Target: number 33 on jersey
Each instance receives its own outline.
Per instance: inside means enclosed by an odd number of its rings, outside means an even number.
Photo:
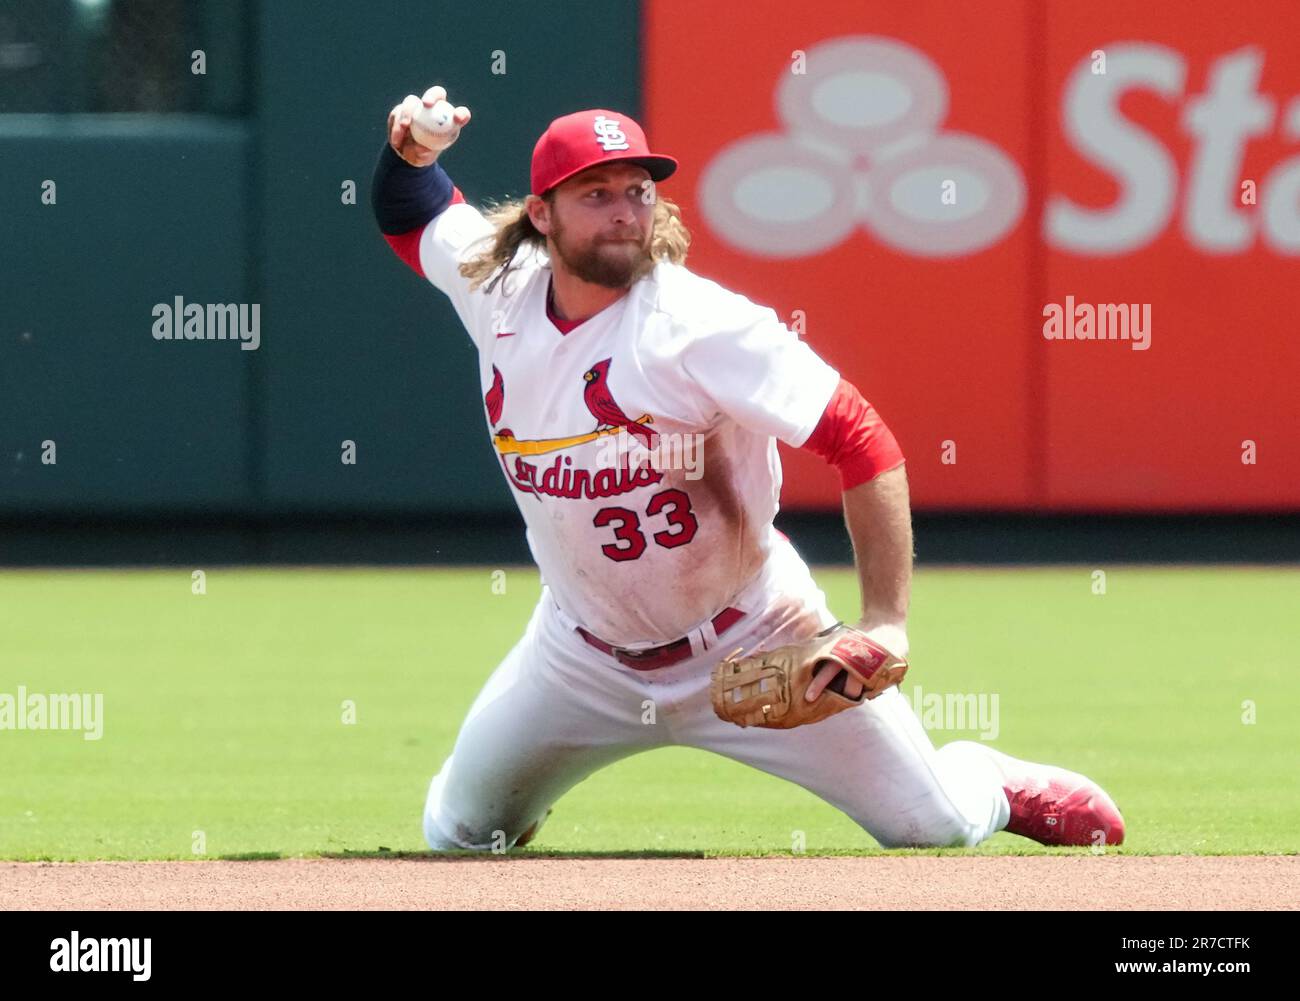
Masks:
[[[564,332],[547,309],[551,272],[544,254],[523,249],[506,279],[471,290],[458,268],[494,230],[477,209],[459,199],[430,221],[419,238],[419,266],[426,278],[448,296],[479,352],[481,386],[491,443],[524,519],[531,552],[560,606],[611,644],[675,640],[694,624],[700,607],[721,608],[763,565],[770,549],[781,484],[776,438],[798,447],[809,437],[839,384],[839,376],[768,309],[665,260],[614,304]]]

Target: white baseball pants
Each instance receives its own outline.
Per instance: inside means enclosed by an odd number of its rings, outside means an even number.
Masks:
[[[801,785],[847,814],[883,846],[974,846],[1007,825],[1010,810],[993,756],[981,744],[959,740],[936,750],[907,700],[894,687],[872,701],[813,725],[787,730],[736,727],[715,717],[708,692],[712,665],[739,646],[750,652],[806,638],[836,621],[803,561],[786,542],[760,577],[731,604],[749,613],[718,638],[708,622],[691,633],[693,656],[672,666],[649,671],[632,670],[586,643],[545,587],[522,638],[493,673],[471,707],[450,755],[430,784],[423,820],[425,839],[433,850],[510,848],[566,792],[598,769],[639,752],[677,744],[715,752]]]

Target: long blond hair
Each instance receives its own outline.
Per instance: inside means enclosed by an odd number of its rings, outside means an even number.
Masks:
[[[484,237],[484,241],[491,241],[485,250],[459,265],[459,273],[470,281],[470,292],[487,282],[486,291],[491,292],[513,269],[511,265],[518,251],[526,245],[533,250],[546,250],[546,237],[533,225],[525,206],[526,199],[517,199],[490,206],[483,215],[494,226],[495,236]],[[661,197],[656,200],[653,219],[654,225],[650,251],[652,259],[684,264],[692,235],[682,221],[680,208],[670,200]],[[553,191],[540,196],[553,206]]]

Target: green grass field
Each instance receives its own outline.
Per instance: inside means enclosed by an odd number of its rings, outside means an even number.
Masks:
[[[193,595],[189,571],[0,572],[0,693],[103,692],[103,738],[86,741],[80,732],[0,729],[0,859],[196,858],[424,851],[419,818],[428,781],[451,747],[460,722],[482,682],[519,636],[539,593],[534,569],[507,569],[507,594],[493,594],[491,569],[215,569],[208,572],[206,595]],[[1086,772],[1106,786],[1126,814],[1129,854],[1290,854],[1300,850],[1300,570],[1159,567],[1107,567],[1106,594],[1092,594],[1092,567],[923,569],[916,577],[911,624],[913,668],[903,692],[997,693],[1000,750]],[[633,757],[595,776],[563,798],[531,852],[760,854],[791,851],[791,831],[804,831],[808,853],[877,853],[867,833],[804,790],[703,751],[669,749]],[[821,568],[815,573],[838,615],[855,618],[856,584],[849,568]],[[1046,853],[1050,850],[1002,833],[968,854]],[[973,730],[930,730],[936,744],[979,737]],[[355,703],[356,723],[343,724],[345,699]]]

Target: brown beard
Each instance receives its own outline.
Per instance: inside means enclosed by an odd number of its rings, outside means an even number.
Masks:
[[[577,251],[564,244],[564,230],[558,215],[553,213],[550,240],[555,252],[570,272],[583,281],[608,288],[627,288],[651,272],[656,264],[647,246],[639,247],[640,253],[631,259],[624,258],[614,259],[602,255],[599,242]]]

